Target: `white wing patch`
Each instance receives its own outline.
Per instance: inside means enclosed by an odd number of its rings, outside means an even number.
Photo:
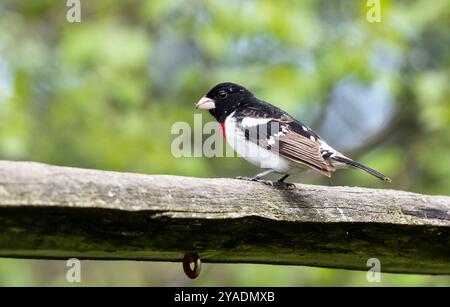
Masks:
[[[282,127],[282,131],[280,131],[276,133],[272,136],[271,135],[268,141],[268,145],[272,145],[271,146],[275,145],[276,141],[276,137],[277,139],[283,136],[285,136],[288,131],[283,125]]]
[[[338,152],[333,148],[326,143],[327,142],[321,141],[320,151],[323,157],[326,158],[330,158],[336,156],[336,155]]]
[[[273,119],[269,118],[256,118],[246,117],[242,119],[241,123],[242,127],[246,128],[253,127],[260,125],[263,125],[267,123]]]
[[[286,135],[284,134],[288,132],[286,131],[281,131],[279,132],[274,134],[274,137],[278,137],[282,136]]]

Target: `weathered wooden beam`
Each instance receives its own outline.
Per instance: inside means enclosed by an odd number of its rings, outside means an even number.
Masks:
[[[298,184],[295,188],[270,187],[264,184],[228,179],[206,179],[172,176],[123,173],[52,166],[37,163],[0,161],[0,257],[39,258],[120,259],[170,261],[180,261],[186,251],[198,253],[204,262],[285,264],[367,270],[366,262],[370,258],[378,258],[381,262],[381,271],[388,272],[450,274],[450,196],[429,196],[393,190],[382,190],[348,187],[327,187]]]

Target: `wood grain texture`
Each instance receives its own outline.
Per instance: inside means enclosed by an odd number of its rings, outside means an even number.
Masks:
[[[271,187],[263,184],[232,179],[205,179],[174,176],[133,174],[52,166],[30,162],[0,161],[0,257],[65,259],[71,257],[83,259],[114,259],[180,261],[186,251],[199,253],[203,262],[284,264],[368,270],[366,263],[369,258],[379,258],[382,271],[430,274],[450,274],[450,196],[430,196],[392,190],[382,190],[348,187],[327,187],[298,184],[295,188]]]

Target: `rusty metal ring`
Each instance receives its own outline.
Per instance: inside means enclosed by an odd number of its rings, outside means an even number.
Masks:
[[[188,252],[184,254],[183,263],[183,269],[185,273],[189,278],[194,279],[198,277],[200,273],[201,269],[201,262],[200,258],[197,254]],[[190,264],[194,262],[194,267],[192,270]]]

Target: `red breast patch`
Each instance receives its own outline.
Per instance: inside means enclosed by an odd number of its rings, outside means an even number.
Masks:
[[[226,139],[226,133],[225,126],[225,122],[224,122],[220,123],[220,124],[222,132],[224,138]]]

